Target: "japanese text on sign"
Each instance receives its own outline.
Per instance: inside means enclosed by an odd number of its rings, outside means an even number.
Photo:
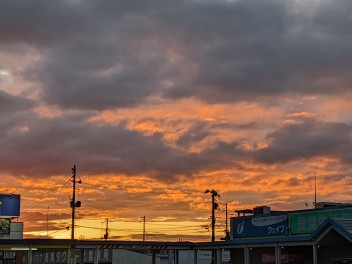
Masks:
[[[311,212],[307,212],[291,214],[290,216],[291,234],[308,234],[312,233],[328,218],[352,219],[352,208],[346,208],[342,209],[328,210],[322,211],[322,210]]]

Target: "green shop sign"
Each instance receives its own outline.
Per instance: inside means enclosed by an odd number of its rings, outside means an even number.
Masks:
[[[345,209],[325,210],[320,210],[308,212],[296,213],[290,214],[290,226],[291,234],[309,234],[314,232],[319,226],[321,224],[328,218],[352,219],[352,208],[343,208]]]

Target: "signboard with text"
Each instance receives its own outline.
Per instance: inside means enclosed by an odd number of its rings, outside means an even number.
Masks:
[[[352,208],[342,208],[344,209],[323,210],[309,211],[311,212],[294,213],[290,215],[290,230],[291,234],[311,234],[328,218],[352,219]]]
[[[43,252],[39,251],[33,252],[32,263],[35,264],[64,264],[68,263],[69,253],[68,255],[68,250],[59,249],[55,250],[50,249]],[[74,259],[74,263],[81,263],[81,258],[84,263],[94,263],[96,251],[95,249],[84,249],[83,254],[83,259],[81,255],[81,250],[75,250],[73,256],[70,257]],[[98,249],[98,263],[112,263],[112,249]],[[28,264],[28,256],[23,254],[22,264]]]
[[[288,226],[288,215],[277,215],[273,216],[257,216],[238,218],[232,218],[231,222],[233,233],[233,238],[257,237],[278,236],[282,236],[286,235],[287,230]]]

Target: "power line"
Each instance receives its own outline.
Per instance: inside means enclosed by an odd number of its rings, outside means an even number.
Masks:
[[[49,234],[49,236],[53,236],[51,235],[57,234],[53,237],[55,238],[55,237],[64,233],[70,230],[68,229],[70,228],[64,228],[66,229],[62,230],[55,231]]]
[[[126,190],[126,188],[121,188],[111,189],[111,185],[105,185],[93,184],[85,182],[81,184],[86,185],[92,187],[104,189],[106,190],[106,189],[111,191],[115,191]]]
[[[58,196],[56,196],[56,200],[52,201],[48,204],[46,204],[46,207],[39,210],[35,208],[43,202],[39,200],[33,201],[35,202],[25,203],[23,206],[27,208],[23,211],[29,213],[29,215],[27,216],[22,218],[22,221],[30,221],[39,220],[45,215],[46,215],[47,225],[47,236],[49,236],[48,229],[48,211],[46,211],[50,208],[53,209],[67,202],[67,198],[62,198],[62,195]],[[69,182],[70,178],[70,173],[68,173],[62,177],[54,183],[52,187],[47,189],[42,195],[43,198],[51,198],[53,197],[53,193],[57,194],[58,193],[57,189],[62,188]],[[36,211],[32,213],[33,209],[34,210]]]
[[[22,220],[24,221],[33,220],[37,218],[42,215],[44,214],[42,212],[47,210],[47,208],[43,208],[41,209],[37,209],[35,210],[40,210],[40,212],[36,212],[26,217],[23,217]],[[53,204],[49,204],[49,208],[54,208],[60,205],[64,202],[66,203],[67,202],[67,198],[64,199],[66,200],[62,199],[58,201],[55,201],[55,205],[53,202]]]
[[[54,183],[52,187],[47,189],[41,197],[48,198],[50,193],[50,197],[51,196],[54,190],[60,187],[57,186],[64,186],[69,180],[70,173],[69,173],[65,175],[61,178],[61,179]],[[38,204],[42,202],[36,201],[30,201],[32,202],[28,202],[21,205],[24,207],[28,207],[31,208],[36,206]]]

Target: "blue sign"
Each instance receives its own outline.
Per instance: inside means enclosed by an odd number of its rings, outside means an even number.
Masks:
[[[16,195],[0,194],[0,217],[19,217],[20,215],[20,195]]]
[[[277,215],[275,216],[255,216],[247,217],[231,218],[231,225],[233,238],[257,237],[278,236],[285,236],[289,225],[288,224],[288,215]]]

